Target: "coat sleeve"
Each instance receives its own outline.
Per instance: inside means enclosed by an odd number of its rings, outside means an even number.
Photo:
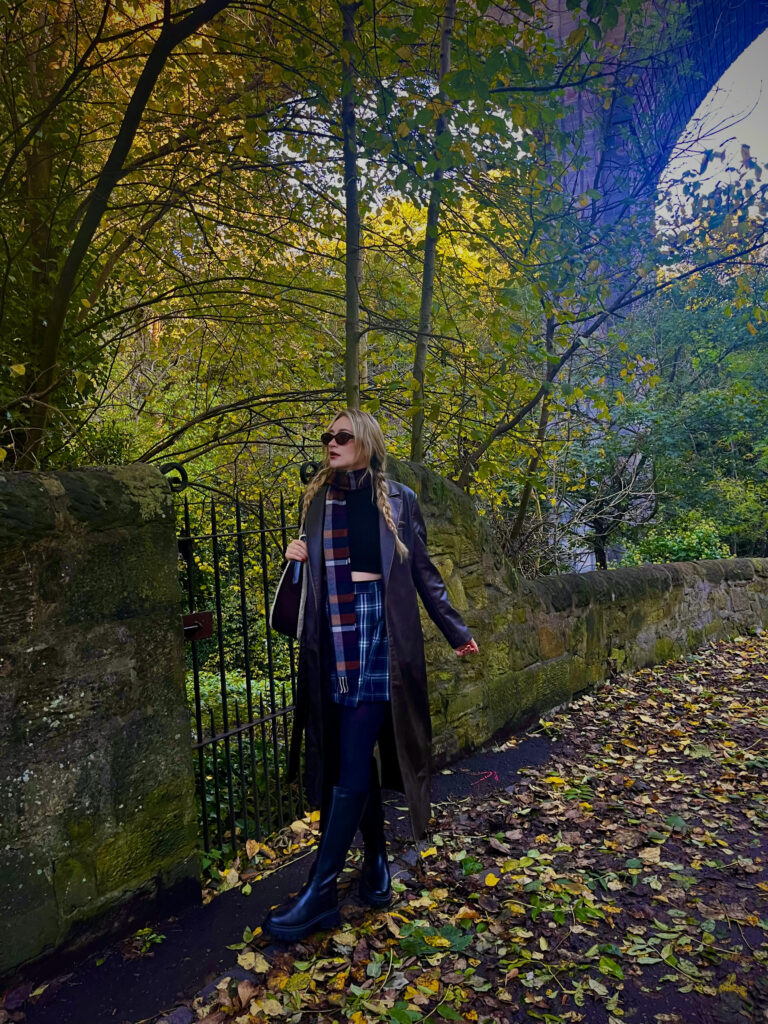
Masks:
[[[442,578],[438,570],[429,557],[426,544],[426,527],[418,502],[414,495],[409,502],[411,515],[412,535],[411,553],[412,565],[412,574],[416,588],[428,614],[453,648],[459,647],[471,640],[471,633],[458,612],[452,607]]]

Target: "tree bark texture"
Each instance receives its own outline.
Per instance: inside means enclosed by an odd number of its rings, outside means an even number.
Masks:
[[[425,401],[424,382],[427,355],[432,329],[432,311],[441,191],[440,187],[444,174],[442,167],[438,165],[435,169],[428,207],[418,329],[413,367],[414,387],[413,395],[414,413],[412,427],[411,460],[422,463],[424,456],[424,405]],[[450,68],[452,34],[456,16],[457,0],[446,0],[442,21],[438,81],[438,99],[443,100],[442,83]],[[445,115],[440,113],[437,120],[435,156],[439,159],[440,155],[437,151],[437,141],[447,126]]]
[[[352,52],[355,42],[355,13],[359,4],[341,4],[343,23],[342,91],[341,112],[343,147],[345,210],[345,393],[348,407],[357,409],[360,405],[360,381],[359,358],[360,334],[360,221],[358,191],[355,92],[355,67]]]
[[[160,34],[148,57],[126,109],[114,143],[86,205],[83,217],[52,293],[44,321],[33,399],[34,403],[26,445],[17,465],[20,470],[34,468],[37,451],[44,437],[48,421],[52,394],[58,383],[59,347],[68,309],[77,284],[78,274],[107,208],[112,192],[118,181],[145,109],[167,60],[174,48],[231,4],[234,0],[205,0],[175,26],[167,18]]]

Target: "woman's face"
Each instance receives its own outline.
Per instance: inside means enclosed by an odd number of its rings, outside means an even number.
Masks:
[[[356,439],[350,440],[345,445],[338,444],[333,438],[328,446],[329,461],[332,468],[342,470],[362,469],[367,465],[367,461],[358,455],[358,445]],[[354,435],[354,430],[350,421],[346,416],[342,415],[334,421],[329,430],[335,435],[343,431]]]

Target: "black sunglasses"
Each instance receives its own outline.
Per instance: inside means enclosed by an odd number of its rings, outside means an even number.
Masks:
[[[353,434],[345,430],[340,430],[335,434],[329,431],[324,432],[320,438],[321,443],[326,446],[329,445],[332,440],[335,440],[337,444],[343,446],[355,438]]]

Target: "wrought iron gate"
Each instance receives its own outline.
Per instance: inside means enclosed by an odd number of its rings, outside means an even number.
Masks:
[[[252,502],[222,499],[195,501],[184,497],[179,540],[180,569],[187,611],[184,630],[187,640],[187,690],[191,714],[200,833],[204,851],[238,850],[250,837],[259,841],[304,813],[304,797],[300,784],[287,782],[285,775],[296,684],[296,654],[294,642],[272,632],[268,620],[271,595],[281,572],[288,535],[284,496],[280,494]]]

